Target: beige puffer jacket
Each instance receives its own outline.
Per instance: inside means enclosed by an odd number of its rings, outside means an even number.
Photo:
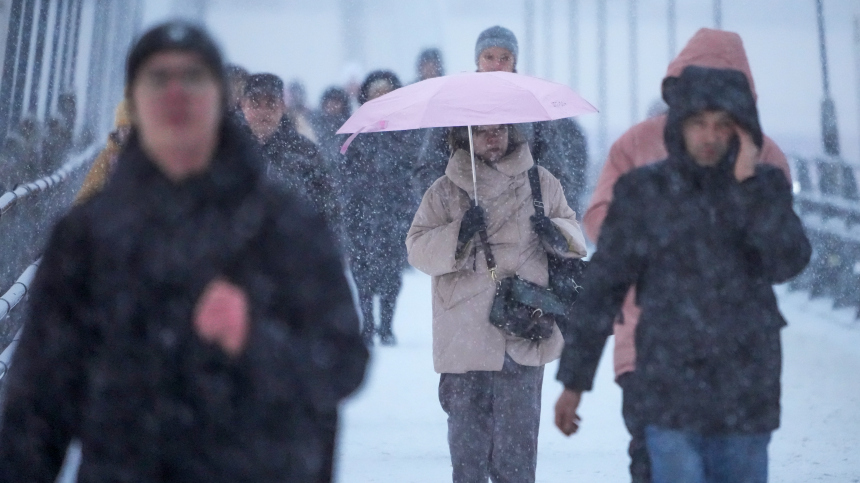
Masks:
[[[506,352],[521,365],[539,366],[558,358],[564,344],[557,326],[551,338],[538,342],[508,336],[489,323],[489,312],[495,293],[495,286],[488,271],[483,249],[477,235],[457,254],[457,240],[462,218],[469,205],[473,190],[469,152],[460,149],[451,157],[444,176],[436,181],[427,191],[415,216],[406,240],[410,265],[432,276],[433,344],[434,367],[437,373],[463,373],[469,371],[497,371],[502,369]],[[532,228],[530,218],[535,213],[527,172],[534,163],[527,145],[523,145],[491,167],[477,159],[476,170],[479,204],[484,208],[490,244],[496,259],[498,277],[507,277],[515,275],[546,287],[548,283],[546,251],[553,248],[541,243]],[[577,258],[586,256],[585,241],[574,212],[567,204],[559,181],[545,169],[539,168],[545,213],[568,240],[569,248],[565,253],[552,252],[565,257]]]

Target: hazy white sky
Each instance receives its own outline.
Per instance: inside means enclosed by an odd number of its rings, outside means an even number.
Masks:
[[[534,74],[561,82],[571,83],[570,0],[534,0],[537,26],[533,59],[525,60],[525,0],[364,0],[363,20],[349,19],[360,23],[364,38],[344,39],[341,6],[344,0],[210,0],[204,17],[232,61],[255,71],[271,71],[287,79],[300,78],[306,83],[313,103],[326,86],[345,81],[350,73],[363,74],[375,68],[390,68],[407,83],[414,78],[414,61],[422,47],[437,46],[443,50],[447,72],[474,70],[474,43],[480,30],[498,23],[512,29],[520,40],[520,69],[533,65]],[[814,0],[723,0],[723,29],[736,31],[743,37],[755,78],[763,127],[786,151],[809,155],[820,152],[820,107],[822,88]],[[607,0],[608,32],[608,101],[599,106],[597,72],[597,0],[578,0],[578,90],[601,110],[609,125],[609,143],[631,125],[628,0]],[[860,2],[853,0],[824,0],[832,94],[836,103],[843,154],[849,161],[860,163],[860,103],[852,24],[860,13]],[[666,0],[638,0],[638,24],[639,35],[638,118],[644,117],[648,105],[659,96],[659,86],[669,60]],[[677,0],[677,47],[678,51],[699,27],[713,27],[713,0]],[[147,0],[144,23],[151,24],[174,14],[173,0]],[[346,62],[346,41],[363,44],[364,60],[360,65]],[[598,114],[580,118],[594,145]],[[552,43],[546,43],[547,24],[551,27]],[[551,66],[546,63],[548,51],[552,52]]]

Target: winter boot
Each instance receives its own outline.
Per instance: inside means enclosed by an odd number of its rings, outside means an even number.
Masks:
[[[371,294],[369,298],[364,296],[360,296],[359,304],[361,309],[363,321],[362,322],[361,336],[365,345],[369,347],[373,345],[373,339],[376,329],[374,324],[373,307],[373,297]]]
[[[381,344],[385,346],[393,346],[397,343],[392,330],[392,326],[394,307],[394,300],[388,300],[388,297],[380,297],[380,326],[379,331]]]
[[[365,321],[362,327],[361,336],[363,341],[367,346],[371,346],[374,344],[373,340],[376,330],[372,321]]]

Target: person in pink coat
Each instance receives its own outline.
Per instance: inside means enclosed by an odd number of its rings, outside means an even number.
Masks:
[[[613,188],[619,177],[631,170],[665,159],[667,155],[663,134],[667,118],[665,113],[633,126],[612,145],[583,220],[586,235],[592,240],[596,241],[612,200]],[[636,363],[634,336],[640,312],[634,301],[635,287],[628,294],[614,326],[615,345],[614,360],[616,379],[624,394],[623,417],[632,438],[629,448],[631,477],[634,483],[650,482],[650,465],[644,439],[644,427],[639,420],[636,409],[637,404],[630,396],[636,383],[635,371]],[[735,33],[703,28],[694,35],[680,53],[669,65],[664,80],[679,76],[685,67],[692,65],[713,68],[738,70],[746,75],[753,94],[757,99],[754,81],[741,37]],[[579,420],[575,414],[581,394],[566,388],[556,404],[556,425],[566,434],[572,434],[577,428],[569,422]],[[773,140],[765,135],[760,157],[761,162],[777,166],[791,179],[786,157]]]

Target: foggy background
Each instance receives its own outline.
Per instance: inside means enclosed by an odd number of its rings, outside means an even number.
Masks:
[[[218,38],[230,60],[256,72],[268,70],[288,80],[299,79],[305,83],[313,107],[326,86],[360,78],[377,67],[394,70],[405,83],[415,79],[415,61],[421,48],[441,48],[447,73],[474,71],[474,44],[479,32],[495,23],[512,29],[521,44],[517,71],[569,84],[600,109],[602,114],[579,117],[588,134],[592,165],[602,164],[602,153],[625,129],[644,118],[649,105],[659,97],[659,87],[669,61],[700,27],[716,27],[715,8],[721,10],[721,28],[741,34],[753,70],[763,128],[786,152],[806,156],[821,154],[820,109],[823,91],[814,0],[638,0],[307,0],[147,0],[144,4],[144,27],[181,14],[201,18]],[[860,163],[860,82],[854,24],[860,12],[860,3],[853,0],[824,0],[824,11],[832,96],[836,107],[842,154],[852,164]],[[606,47],[607,66],[606,99],[600,97],[598,77],[598,5],[605,4],[607,22]],[[637,36],[638,75],[631,81],[630,3],[635,3]],[[607,137],[602,147],[597,135],[601,115],[606,119]],[[675,28],[671,30],[668,15],[670,2],[675,4]],[[531,14],[535,28],[528,42],[527,20]]]

